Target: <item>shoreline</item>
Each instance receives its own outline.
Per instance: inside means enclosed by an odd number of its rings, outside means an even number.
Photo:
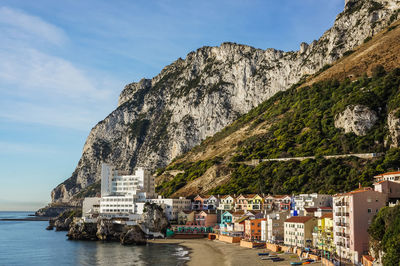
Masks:
[[[206,266],[211,265],[241,266],[258,265],[288,265],[290,262],[299,261],[298,256],[293,254],[280,254],[279,256],[286,260],[278,262],[273,262],[269,260],[262,260],[258,254],[260,252],[265,252],[276,253],[266,250],[265,248],[261,249],[253,248],[253,249],[242,247],[238,244],[233,244],[227,243],[217,240],[209,240],[205,238],[203,239],[163,239],[149,240],[148,243],[159,244],[173,244],[182,246],[188,249],[190,259],[185,265],[192,266],[201,265]]]
[[[34,217],[18,218],[0,218],[0,221],[48,221],[52,218],[50,217],[41,217],[37,216],[39,217]]]

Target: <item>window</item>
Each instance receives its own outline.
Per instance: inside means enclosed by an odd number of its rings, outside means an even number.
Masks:
[[[371,213],[372,211],[372,209],[370,208],[368,208],[368,213]]]

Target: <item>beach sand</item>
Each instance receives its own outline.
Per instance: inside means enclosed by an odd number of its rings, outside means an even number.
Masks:
[[[290,262],[295,261],[299,261],[298,257],[291,254],[278,255],[286,260],[278,262],[273,262],[269,260],[262,260],[258,254],[260,252],[271,252],[265,249],[252,249],[241,247],[237,244],[231,244],[215,240],[212,241],[207,239],[164,239],[162,240],[153,240],[152,243],[177,244],[187,247],[190,251],[190,260],[188,263],[189,266],[197,266],[199,265],[204,266],[213,265],[240,266],[265,265],[290,265]]]

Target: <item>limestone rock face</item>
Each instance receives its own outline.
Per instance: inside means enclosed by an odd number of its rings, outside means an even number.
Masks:
[[[347,2],[344,12],[338,15],[333,27],[324,33],[320,39],[308,45],[302,43],[300,51],[288,52],[272,49],[263,50],[244,45],[225,43],[218,47],[203,47],[187,55],[185,59],[179,59],[166,67],[154,78],[127,85],[121,93],[117,109],[96,125],[91,131],[83,148],[82,156],[72,176],[54,189],[51,194],[53,202],[68,202],[77,193],[100,179],[101,163],[105,162],[115,165],[118,169],[132,171],[138,165],[152,170],[164,166],[174,158],[189,150],[207,137],[215,134],[236,119],[280,91],[299,81],[304,74],[313,74],[326,64],[330,64],[342,56],[344,52],[352,49],[363,42],[366,37],[371,36],[388,25],[391,16],[400,6],[399,1],[387,1],[379,0],[380,6],[369,0]]]
[[[352,132],[358,136],[362,136],[366,135],[369,130],[373,127],[378,118],[376,113],[365,106],[359,105],[349,105],[343,112],[339,114],[335,117],[335,127],[344,129],[345,133],[349,133]]]
[[[147,229],[152,232],[165,232],[169,224],[168,220],[162,208],[159,206],[155,204],[146,203],[145,206],[145,210],[142,215],[141,218],[141,225],[145,227]]]
[[[388,125],[389,132],[389,136],[391,140],[391,142],[390,146],[393,147],[399,147],[400,141],[400,119],[396,114],[399,110],[395,110],[389,113],[387,121]]]

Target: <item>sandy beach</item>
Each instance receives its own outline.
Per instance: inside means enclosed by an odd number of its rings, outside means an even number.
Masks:
[[[278,255],[286,260],[278,262],[273,262],[269,260],[262,260],[258,255],[259,252],[271,252],[264,249],[252,249],[241,247],[237,244],[231,244],[215,240],[211,241],[207,239],[166,239],[164,240],[154,240],[149,242],[156,243],[165,243],[178,244],[187,247],[190,251],[190,260],[188,263],[189,266],[196,266],[200,265],[204,266],[213,265],[240,266],[263,265],[289,265],[293,261],[299,261],[298,257],[291,254],[283,254]]]

